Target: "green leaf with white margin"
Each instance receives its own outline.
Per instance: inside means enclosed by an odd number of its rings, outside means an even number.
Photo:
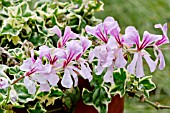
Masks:
[[[11,67],[8,68],[8,72],[9,74],[14,76],[14,77],[13,81],[21,77],[22,76],[24,76],[24,72],[19,69],[19,66],[15,65],[17,66]],[[23,83],[23,78],[22,80],[18,81],[18,83]]]
[[[21,21],[19,21],[15,18],[10,18],[6,19],[2,22],[4,22],[1,30],[1,34],[5,34],[3,35],[8,34],[9,35],[10,34],[12,36],[18,36],[21,30],[22,30],[23,24],[22,25]]]
[[[23,103],[27,103],[27,102],[35,100],[35,95],[32,94],[32,95],[28,93],[28,91],[24,84],[22,83],[17,83],[13,85],[14,88],[18,95],[18,98],[17,98],[19,102]]]
[[[9,67],[6,65],[0,64],[0,77],[8,77],[4,71]]]
[[[139,80],[138,86],[138,90],[143,91],[145,96],[148,98],[149,98],[149,92],[155,89],[156,87],[156,86],[152,81],[152,76],[146,76],[140,79]]]
[[[37,94],[37,99],[41,100],[40,101],[40,103],[45,103],[46,101],[46,106],[53,105],[54,105],[55,100],[61,98],[63,94],[62,90],[61,90],[57,88],[53,88],[55,87],[51,88],[50,92],[41,92]]]
[[[30,113],[45,113],[46,111],[43,107],[38,101],[35,106],[33,107],[35,108],[29,108],[27,111]]]
[[[9,49],[8,51],[10,54],[12,56],[16,59],[20,61],[24,61],[22,60],[26,57],[24,52],[26,52],[21,49],[23,48],[15,48],[13,49]]]
[[[109,92],[113,95],[116,96],[114,95],[119,94],[121,98],[122,97],[125,95],[126,89],[126,81],[128,74],[128,72],[123,68],[119,68],[121,69],[117,69],[117,70],[113,72],[114,82],[115,84],[112,85]]]
[[[111,96],[108,92],[106,87],[102,86],[97,88],[93,91],[88,91],[87,89],[83,89],[82,96],[84,103],[88,105],[92,105],[96,108],[99,113],[107,113],[108,109],[108,105],[111,101]]]
[[[62,102],[63,102],[67,110],[67,112],[70,112],[74,110],[76,106],[76,102],[80,99],[80,91],[78,87],[74,87],[74,88],[67,89],[65,90],[62,98]]]

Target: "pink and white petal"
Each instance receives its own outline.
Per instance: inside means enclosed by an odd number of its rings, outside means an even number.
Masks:
[[[96,36],[96,34],[97,26],[93,27],[92,27],[88,25],[85,27],[86,32],[89,34]]]
[[[31,81],[27,75],[24,79],[24,84],[28,90],[28,93],[31,94],[35,94],[36,90],[35,84],[32,80]]]
[[[2,77],[0,77],[0,89],[6,89],[9,85],[8,80],[6,78]]]
[[[113,71],[113,67],[111,65],[107,70],[107,72],[105,74],[103,80],[104,78],[104,82],[111,82],[109,83],[114,84]]]
[[[48,73],[50,74],[46,76],[48,81],[50,85],[55,86],[56,86],[59,80],[59,78],[56,74],[52,72],[53,73]]]
[[[88,79],[89,81],[89,83],[92,79],[91,70],[88,69],[90,68],[87,68],[83,62],[80,62],[81,68],[81,75],[84,79]]]
[[[61,85],[66,88],[71,88],[73,85],[73,83],[69,70],[67,69],[64,70],[64,75],[61,81]]]
[[[138,53],[134,53],[134,56],[132,61],[127,67],[127,71],[132,74],[135,74],[135,69],[138,58],[139,54],[138,56]]]
[[[123,36],[124,40],[124,43],[130,46],[134,44],[136,44],[138,47],[140,43],[140,39],[139,34],[135,27],[131,26],[130,26],[126,28],[125,31],[125,35]]]
[[[89,53],[89,54],[88,58],[90,63],[92,62],[95,56],[94,51],[92,49]]]
[[[122,48],[118,49],[117,53],[118,51],[118,55],[115,62],[115,67],[117,68],[121,68],[126,67],[124,66],[128,63],[127,62],[124,57],[123,55]]]
[[[57,34],[60,39],[62,34],[62,33],[58,26],[54,26],[53,28],[50,28],[51,31]]]
[[[160,62],[159,67],[157,67],[161,70],[163,70],[165,67],[165,62],[163,54],[161,51],[161,50],[158,49],[158,55]]]
[[[142,43],[140,48],[142,49],[148,46],[148,45],[161,39],[163,37],[160,35],[151,34],[147,31],[145,31],[143,35],[143,38]]]
[[[40,59],[44,56],[48,54],[50,54],[51,49],[48,47],[48,46],[44,45],[39,47],[39,50],[40,54],[39,52],[40,56],[39,54]]]
[[[115,49],[118,48],[117,42],[116,42],[115,38],[111,37],[108,39],[107,46],[107,48],[111,49]]]
[[[118,21],[115,21],[113,17],[108,17],[104,20],[103,24],[105,33],[107,34],[110,33],[111,28],[112,29],[117,29],[120,33],[120,28],[117,22]]]
[[[72,76],[74,80],[74,86],[75,88],[78,84],[78,75],[72,70],[74,69],[69,69],[69,71]]]
[[[145,74],[144,75],[143,63],[142,56],[139,52],[138,57],[136,65],[136,77],[139,78],[143,77]]]
[[[98,66],[97,64],[96,71],[97,71],[96,74],[99,75],[104,71],[105,67],[103,67],[100,65],[100,61],[98,61]]]
[[[144,55],[144,57],[149,66],[151,72],[154,72],[156,68],[156,62],[151,59],[150,56],[151,55],[146,55],[148,54]]]
[[[114,57],[115,59],[114,52],[115,51],[108,51],[106,58],[106,62],[101,66],[106,67],[108,67],[112,65],[113,61]]]
[[[20,67],[20,70],[28,72],[32,70],[30,69],[34,68],[32,67],[33,65],[32,59],[30,58],[28,59],[23,61],[23,63]]]
[[[46,74],[37,73],[31,76],[32,78],[32,80],[34,80],[42,84],[48,83],[47,82],[45,75]]]
[[[40,84],[40,91],[44,92],[49,91],[50,91],[50,87],[48,83],[44,84]]]
[[[32,50],[34,49],[30,50],[32,62],[34,63],[36,60],[34,58],[34,50]]]
[[[157,24],[153,27],[158,28],[160,28],[163,32],[164,35],[167,35],[167,31],[168,27],[167,29],[167,23],[166,23],[162,26],[161,24]]]
[[[91,46],[92,42],[93,41],[91,41],[86,37],[80,36],[79,38],[81,42],[81,45],[83,49],[83,53],[84,52]]]

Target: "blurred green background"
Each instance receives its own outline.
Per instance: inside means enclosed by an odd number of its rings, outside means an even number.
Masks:
[[[97,17],[103,20],[104,19],[108,16],[111,16],[115,18],[118,22],[121,28],[121,33],[123,34],[126,27],[129,26],[134,26],[138,29],[141,36],[142,38],[143,33],[145,30],[151,32],[149,33],[154,33],[158,34],[162,32],[161,31],[157,29],[154,28],[154,25],[158,23],[162,24],[167,23],[168,23],[168,36],[170,36],[170,0],[102,0],[104,3],[104,10],[105,11],[96,13],[96,17]],[[157,89],[151,93],[149,101],[150,99],[154,102],[158,102],[164,105],[170,105],[170,59],[169,61],[170,55],[170,47],[169,50],[162,50],[165,56],[166,63],[166,67],[163,71],[157,70],[153,73],[148,72],[149,68],[146,66],[145,70],[147,71],[147,74],[151,74],[154,76],[153,79],[157,87]],[[170,113],[170,110],[157,110],[154,108],[145,103],[143,103],[139,102],[139,99],[126,97],[125,102],[125,113]],[[167,46],[162,47],[163,49],[168,48],[168,44]]]

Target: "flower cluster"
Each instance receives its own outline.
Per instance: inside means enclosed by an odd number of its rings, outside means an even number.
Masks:
[[[105,82],[109,82],[114,85],[113,72],[114,70],[120,68],[127,68],[127,70],[130,74],[134,74],[137,78],[144,77],[143,61],[143,57],[145,59],[149,67],[151,72],[154,72],[158,63],[159,63],[159,69],[162,70],[165,66],[164,56],[161,51],[160,46],[166,43],[169,43],[169,40],[167,36],[167,24],[161,25],[159,24],[155,25],[155,28],[160,28],[164,34],[158,35],[152,34],[147,31],[144,32],[143,37],[141,42],[138,31],[132,26],[127,27],[125,30],[125,34],[123,35],[120,34],[120,28],[118,22],[111,17],[107,17],[104,22],[92,27],[87,25],[85,29],[89,37],[91,35],[95,36],[98,43],[91,46],[93,42],[86,37],[74,33],[69,26],[66,26],[63,37],[61,30],[56,26],[50,29],[53,32],[59,37],[57,44],[57,48],[50,48],[45,45],[39,47],[38,56],[34,55],[35,51],[31,49],[31,58],[24,60],[23,64],[20,67],[21,70],[26,72],[24,76],[24,83],[30,94],[34,94],[36,91],[36,84],[40,84],[40,91],[49,91],[51,86],[56,86],[60,79],[62,87],[69,88],[74,87],[78,85],[78,77],[81,76],[85,79],[91,81],[93,77],[92,74],[92,70],[94,70],[98,76],[106,69],[106,72],[103,78]],[[153,48],[156,58],[154,61],[150,56],[152,56],[144,49],[149,47]],[[90,68],[89,63],[93,62],[93,58],[98,60],[97,66],[92,69]],[[92,47],[89,53],[88,60],[83,57],[89,47]],[[127,60],[127,55],[133,56],[132,61],[128,63]],[[56,73],[62,73],[59,75]],[[2,82],[5,83],[6,81]]]
[[[89,60],[92,61],[95,56],[98,60],[98,64],[96,69],[98,76],[102,73],[105,68],[107,68],[107,70],[104,76],[104,81],[107,82],[114,83],[113,76],[113,70],[117,68],[122,68],[126,67],[127,62],[125,58],[128,54],[132,54],[133,56],[133,60],[127,66],[127,71],[132,74],[136,75],[139,78],[144,76],[143,63],[142,57],[143,58],[144,58],[149,66],[151,72],[154,72],[158,63],[158,60],[160,60],[159,67],[161,70],[165,67],[165,63],[163,55],[160,49],[159,48],[162,44],[169,43],[169,40],[167,36],[167,24],[164,24],[163,26],[159,24],[155,25],[155,28],[159,28],[163,31],[163,35],[158,35],[152,34],[147,31],[144,32],[143,37],[141,42],[140,37],[138,31],[132,26],[127,27],[125,30],[125,34],[123,35],[120,34],[120,28],[117,22],[111,17],[107,17],[104,21],[104,22],[94,27],[88,26],[85,27],[87,34],[91,34],[101,40],[102,42],[91,51],[89,56]],[[158,51],[158,54],[155,54],[157,58],[155,61],[151,59],[150,54],[144,49],[148,47],[153,47],[154,51]]]
[[[63,73],[64,71],[64,74],[61,81],[61,85],[66,88],[70,88],[74,86],[77,86],[78,82],[78,76],[81,75],[84,79],[88,79],[90,81],[92,80],[91,69],[90,69],[88,64],[85,59],[81,58],[84,52],[91,46],[92,42],[85,37],[77,35],[71,31],[70,27],[66,26],[65,31],[63,37],[62,34],[60,30],[57,26],[55,26],[49,30],[57,34],[59,38],[57,46],[59,47],[55,48],[49,48],[48,46],[44,45],[40,47],[39,48],[39,55],[35,60],[34,52],[35,51],[31,50],[31,58],[28,59],[24,61],[20,68],[22,71],[26,71],[25,77],[24,79],[24,83],[28,90],[30,94],[34,94],[36,91],[36,83],[40,84],[40,91],[49,91],[50,89],[50,85],[52,86],[56,86],[59,81],[60,77],[55,73],[59,73],[57,72]],[[45,59],[45,63],[43,62]]]

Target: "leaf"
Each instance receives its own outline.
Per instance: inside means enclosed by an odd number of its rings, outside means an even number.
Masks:
[[[13,85],[14,88],[18,95],[18,101],[22,103],[26,103],[30,101],[33,101],[35,99],[35,95],[33,95],[29,94],[27,89],[23,83],[17,83]]]
[[[46,101],[46,106],[53,105],[54,105],[55,100],[61,98],[63,94],[63,93],[60,89],[56,88],[51,88],[50,92],[41,92],[37,94],[37,99],[41,100],[40,101],[40,103],[45,103]]]
[[[119,68],[121,69],[117,69],[115,72],[114,70],[113,75],[115,84],[112,85],[109,92],[113,95],[116,96],[114,95],[119,94],[121,98],[122,97],[123,97],[126,91],[126,79],[128,74],[126,70],[123,68]]]
[[[155,89],[156,87],[156,86],[152,81],[152,76],[146,76],[144,77],[140,79],[139,78],[138,90],[143,91],[145,96],[148,98],[149,98],[149,92]]]
[[[0,77],[7,77],[6,73],[4,71],[9,67],[3,64],[0,64]]]
[[[11,39],[12,37],[12,41],[14,45],[17,45],[21,39],[20,40],[19,36],[12,36]]]
[[[66,89],[63,95],[62,100],[62,101],[67,109],[67,112],[69,112],[73,111],[76,106],[76,102],[80,99],[80,91],[78,87],[73,87],[75,88],[67,89]]]
[[[46,111],[38,101],[35,106],[33,107],[35,108],[29,108],[27,111],[30,113],[45,113]]]
[[[82,98],[85,104],[89,105],[93,105],[98,111],[100,113],[107,113],[108,109],[108,105],[111,101],[111,96],[108,92],[106,87],[102,86],[100,87],[99,87],[92,91],[88,91],[87,89],[83,89],[82,96]]]

